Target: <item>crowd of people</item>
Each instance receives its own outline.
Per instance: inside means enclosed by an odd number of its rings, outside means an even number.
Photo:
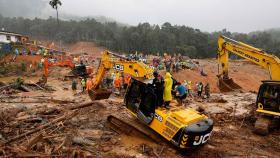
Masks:
[[[189,100],[196,98],[202,98],[206,99],[210,97],[210,84],[208,83],[203,84],[202,82],[198,82],[193,85],[192,81],[185,80],[182,82],[178,82],[172,77],[172,73],[178,71],[178,63],[183,60],[181,56],[175,56],[171,57],[166,54],[163,56],[164,60],[160,60],[159,58],[154,58],[152,63],[155,67],[155,70],[153,74],[154,78],[152,84],[153,87],[157,96],[157,105],[164,107],[168,109],[170,108],[170,103],[174,97],[180,105],[184,105],[185,100]],[[127,87],[130,82],[131,76],[122,72],[116,71],[112,71],[104,77],[102,82],[101,87],[106,88],[112,89],[113,92],[120,95],[124,94]],[[81,88],[81,92],[84,92],[85,90],[89,90],[88,86],[92,84],[91,80],[87,80],[85,77],[80,80]],[[142,60],[146,62],[147,56],[143,56],[135,54],[130,54],[129,57],[134,60]],[[164,62],[164,68],[166,69],[166,73],[164,77],[159,74],[157,69],[160,64],[160,62]],[[72,83],[72,88],[75,92],[77,88],[77,81],[74,80]]]
[[[187,97],[193,99],[194,97],[205,98],[209,98],[210,96],[210,84],[208,83],[204,86],[202,82],[197,83],[195,88],[194,88],[197,92],[197,94],[193,94],[193,86],[191,81],[189,81],[185,80],[184,83],[178,82],[173,78],[172,77],[171,73],[167,72],[166,73],[164,77],[164,78],[156,71],[153,73],[154,77],[152,85],[155,87],[155,94],[156,92],[158,102],[157,105],[162,106],[168,109],[170,108],[170,103],[173,97],[178,101],[179,105],[183,105],[184,101]],[[204,94],[203,96],[203,92],[204,90]]]
[[[103,88],[107,88],[112,89],[113,92],[119,94],[123,94],[125,91],[127,87],[130,82],[131,77],[130,75],[118,72],[113,72],[109,74],[103,79],[103,80],[100,86]],[[84,78],[80,78],[80,81],[81,93],[84,93],[87,89],[87,91],[91,89],[92,85],[93,84],[91,79]],[[78,85],[77,87],[78,83],[76,79],[73,79],[72,82],[72,89],[75,95],[78,92],[76,92]]]

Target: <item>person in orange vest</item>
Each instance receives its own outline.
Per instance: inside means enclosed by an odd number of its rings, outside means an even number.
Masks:
[[[120,93],[121,83],[121,79],[120,78],[116,78],[114,81],[114,85],[116,91],[117,89]]]
[[[88,92],[91,88],[92,86],[92,82],[89,78],[86,82],[86,89]]]
[[[126,90],[129,83],[131,79],[131,77],[132,76],[128,75],[126,77],[125,75],[124,82],[124,89]]]

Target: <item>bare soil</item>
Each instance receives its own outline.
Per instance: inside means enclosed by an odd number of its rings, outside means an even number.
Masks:
[[[161,142],[156,142],[142,135],[130,135],[116,132],[108,127],[107,116],[113,114],[123,117],[131,117],[130,114],[123,105],[123,100],[121,96],[111,96],[110,99],[98,101],[91,106],[78,109],[76,115],[58,122],[47,128],[22,138],[16,140],[8,144],[4,144],[4,142],[22,134],[28,132],[56,119],[63,116],[67,116],[74,112],[71,108],[91,100],[85,93],[74,94],[71,89],[71,81],[63,81],[61,77],[70,70],[66,68],[53,68],[48,83],[55,91],[51,91],[35,90],[31,92],[19,92],[11,94],[7,94],[0,92],[0,109],[1,113],[0,118],[0,157],[73,157],[134,157],[138,158],[159,157],[165,158],[198,157],[265,157],[277,158],[280,157],[280,130],[274,131],[267,136],[261,136],[257,135],[252,132],[255,119],[254,114],[256,94],[251,92],[257,91],[260,81],[268,78],[267,72],[259,67],[243,61],[235,62],[231,63],[230,75],[243,89],[243,93],[228,93],[224,94],[220,93],[216,85],[217,64],[213,59],[208,60],[199,60],[200,66],[209,75],[206,77],[201,77],[199,70],[183,70],[178,73],[173,74],[175,78],[181,81],[190,79],[193,83],[201,81],[204,83],[210,82],[212,94],[210,99],[202,99],[200,98],[188,99],[185,105],[201,111],[216,121],[210,141],[202,147],[194,150],[181,151],[176,148],[170,143],[165,141]],[[37,77],[24,77],[26,82],[37,82],[41,75],[38,71]],[[0,81],[7,83],[18,76],[0,78]],[[33,143],[31,143],[40,134],[44,137]],[[78,92],[80,92],[80,85],[78,85]],[[26,147],[31,144],[30,148]]]

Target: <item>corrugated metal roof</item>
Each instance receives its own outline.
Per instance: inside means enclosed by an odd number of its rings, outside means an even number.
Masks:
[[[26,36],[21,34],[10,32],[4,31],[0,31],[0,34],[9,35],[15,36],[28,37]]]

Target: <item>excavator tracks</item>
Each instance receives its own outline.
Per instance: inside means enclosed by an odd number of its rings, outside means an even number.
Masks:
[[[118,117],[113,115],[109,115],[107,118],[110,128],[118,133],[125,133],[126,135],[130,135],[139,136],[139,134],[143,136],[147,137],[151,139],[155,142],[159,144],[163,143],[164,142],[160,136],[156,133],[140,122],[135,118],[129,118],[124,120],[123,118],[118,118]]]

